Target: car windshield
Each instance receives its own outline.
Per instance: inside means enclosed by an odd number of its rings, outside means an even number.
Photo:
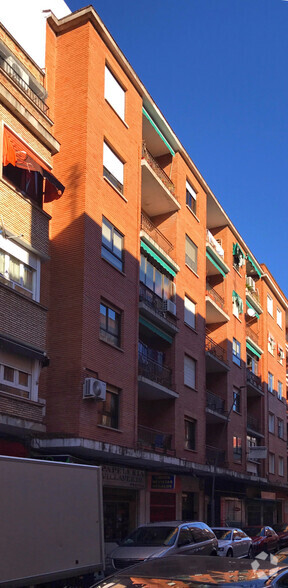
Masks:
[[[139,528],[134,531],[127,537],[122,541],[121,546],[131,547],[140,546],[172,546],[175,542],[178,530],[178,527],[160,526],[154,527],[144,526]]]
[[[262,528],[258,527],[246,527],[248,528],[243,528],[243,530],[248,536],[253,537],[257,537],[262,535]]]
[[[231,530],[229,530],[213,528],[214,529],[212,529],[218,540],[231,540],[231,534],[232,534]]]

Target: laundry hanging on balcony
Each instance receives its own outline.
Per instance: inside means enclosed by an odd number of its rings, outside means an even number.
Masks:
[[[4,128],[3,160],[3,166],[11,165],[29,172],[35,172],[40,173],[45,180],[44,193],[44,202],[50,202],[61,197],[65,189],[65,188],[49,170],[45,163],[40,160],[37,155],[32,152],[29,148],[8,129]]]
[[[234,243],[233,246],[233,255],[234,263],[239,267],[241,267],[245,262],[245,255],[238,243]]]

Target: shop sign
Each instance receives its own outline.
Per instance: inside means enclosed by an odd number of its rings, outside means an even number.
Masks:
[[[261,499],[268,500],[276,500],[276,493],[271,492],[267,492],[263,491],[261,493]]]
[[[103,484],[107,486],[111,486],[135,488],[141,489],[145,488],[145,472],[137,469],[107,465],[102,465],[102,476]]]
[[[151,478],[151,489],[154,490],[171,490],[175,488],[175,476],[173,475],[152,475]]]

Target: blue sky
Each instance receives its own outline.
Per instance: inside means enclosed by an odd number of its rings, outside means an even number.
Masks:
[[[288,147],[288,0],[157,0],[142,2],[135,0],[95,0],[92,4],[187,151],[210,187],[259,262],[266,264],[284,292],[288,296],[288,264],[285,257],[288,249],[287,211]],[[81,0],[65,0],[72,11],[87,6],[89,2]]]

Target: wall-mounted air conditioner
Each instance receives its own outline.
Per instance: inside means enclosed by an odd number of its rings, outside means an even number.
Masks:
[[[83,397],[84,399],[88,398],[92,398],[104,401],[106,400],[106,383],[102,381],[95,378],[86,378],[83,385]]]
[[[251,289],[253,291],[257,290],[256,289],[255,282],[252,277],[250,277],[250,276],[246,278],[246,283],[247,287]]]
[[[167,312],[174,315],[175,317],[176,313],[176,304],[170,300],[165,300],[164,302],[163,300],[163,304],[162,308],[164,312]]]

